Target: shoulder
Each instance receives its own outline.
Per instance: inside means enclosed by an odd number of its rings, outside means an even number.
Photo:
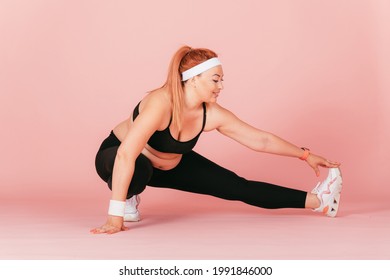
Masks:
[[[215,129],[217,129],[221,126],[226,122],[228,122],[233,119],[231,118],[236,118],[234,114],[231,111],[217,103],[208,103],[206,104],[207,116],[207,120],[205,130],[208,131]]]
[[[230,110],[228,110],[219,104],[217,103],[206,103],[206,105],[207,113],[211,115],[217,115],[226,113],[226,112]]]
[[[148,111],[153,110],[151,111],[156,111],[162,113],[169,113],[170,115],[171,109],[171,104],[168,93],[165,89],[158,89],[149,93],[141,100],[139,110],[141,112],[146,110]]]
[[[165,129],[170,120],[172,111],[171,106],[172,106],[169,97],[164,89],[157,89],[147,94],[141,101],[138,108],[139,114],[137,117],[136,121],[143,120],[147,122],[152,123],[157,126],[157,130]]]

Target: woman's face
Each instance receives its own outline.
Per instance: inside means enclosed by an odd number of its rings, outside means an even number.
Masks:
[[[219,65],[210,69],[195,77],[195,83],[196,89],[199,94],[201,98],[204,102],[216,102],[220,92],[223,88],[223,71],[222,66]]]

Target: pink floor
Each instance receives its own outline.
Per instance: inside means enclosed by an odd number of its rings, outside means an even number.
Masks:
[[[198,195],[182,193],[170,190],[148,189],[142,195],[141,209],[143,218],[141,222],[128,224],[132,229],[112,236],[89,234],[89,229],[104,222],[107,202],[107,197],[88,198],[69,194],[65,195],[53,195],[50,200],[38,196],[16,200],[11,197],[2,197],[0,207],[1,228],[0,237],[0,259],[193,259],[363,259],[390,259],[390,211],[387,201],[363,204],[345,197],[338,218],[333,219],[325,217],[307,210],[270,210],[260,209],[235,202],[229,202]]]

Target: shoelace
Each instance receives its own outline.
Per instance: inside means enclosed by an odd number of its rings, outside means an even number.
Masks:
[[[315,188],[313,189],[311,193],[314,194],[318,194],[318,190],[320,185],[321,185],[321,182],[318,182]]]

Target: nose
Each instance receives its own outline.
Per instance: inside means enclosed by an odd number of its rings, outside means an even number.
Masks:
[[[221,80],[218,84],[218,89],[223,90],[224,88],[222,81]]]

